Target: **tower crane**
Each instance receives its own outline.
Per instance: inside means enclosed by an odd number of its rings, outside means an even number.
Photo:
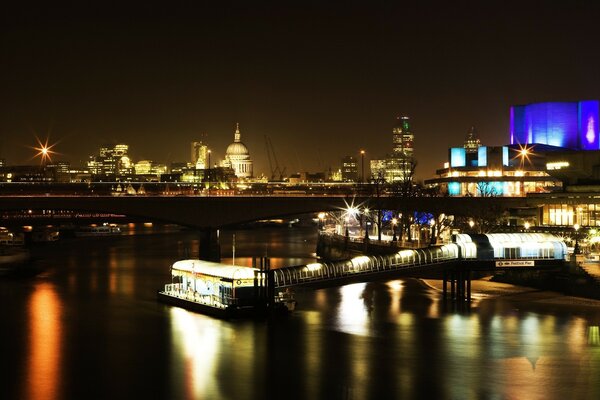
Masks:
[[[281,182],[285,174],[286,167],[280,167],[277,158],[273,145],[269,136],[265,135],[265,143],[271,174],[271,180],[274,181],[277,177]]]

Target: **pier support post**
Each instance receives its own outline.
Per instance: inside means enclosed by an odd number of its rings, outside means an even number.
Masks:
[[[446,299],[447,295],[447,272],[445,269],[443,272],[443,298]]]
[[[467,271],[467,301],[470,302],[471,300],[471,279],[472,281],[471,275],[471,271],[469,268]]]
[[[200,239],[199,254],[199,258],[203,260],[210,261],[219,262],[221,258],[220,249],[219,237],[219,233],[217,229],[212,228],[208,228],[200,231]]]

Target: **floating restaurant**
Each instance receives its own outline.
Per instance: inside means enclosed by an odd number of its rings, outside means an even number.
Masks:
[[[165,285],[164,290],[158,292],[158,299],[166,303],[199,312],[221,317],[237,317],[252,316],[264,314],[269,305],[276,306],[275,302],[269,302],[267,298],[274,298],[268,295],[267,272],[256,268],[224,264],[196,259],[176,261],[171,268],[172,283]]]

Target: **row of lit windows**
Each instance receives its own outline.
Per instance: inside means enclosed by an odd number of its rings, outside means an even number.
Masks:
[[[447,185],[447,193],[452,196],[463,196],[467,195],[482,196],[505,196],[509,197],[516,196],[523,196],[527,193],[543,193],[548,191],[548,189],[554,187],[555,183],[546,181],[538,182],[525,181],[523,182],[515,182],[495,181],[493,182],[449,182]]]
[[[542,225],[571,226],[578,224],[581,226],[600,226],[600,204],[586,204],[574,206],[563,204],[561,205],[545,205],[542,209]]]
[[[518,170],[514,171],[498,170],[485,170],[481,170],[471,171],[449,170],[448,172],[441,175],[442,178],[467,176],[472,177],[502,177],[509,176],[519,177],[526,176],[524,177],[541,176],[548,176],[547,172],[541,171],[528,171]]]

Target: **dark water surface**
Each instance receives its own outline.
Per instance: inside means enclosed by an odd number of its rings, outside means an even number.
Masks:
[[[349,285],[342,287],[298,292],[299,309],[290,317],[268,322],[219,320],[155,302],[155,292],[168,281],[171,262],[198,251],[196,236],[192,231],[166,234],[68,240],[35,249],[47,270],[36,278],[0,280],[1,352],[0,399],[13,399],[415,399],[600,399],[600,311],[589,307],[533,308],[498,298],[477,303],[470,312],[455,312],[444,306],[438,292],[414,280]],[[236,231],[236,263],[250,264],[249,254],[272,256],[274,266],[311,262],[316,240],[314,230],[276,228]],[[231,254],[231,231],[222,234],[223,254]]]

